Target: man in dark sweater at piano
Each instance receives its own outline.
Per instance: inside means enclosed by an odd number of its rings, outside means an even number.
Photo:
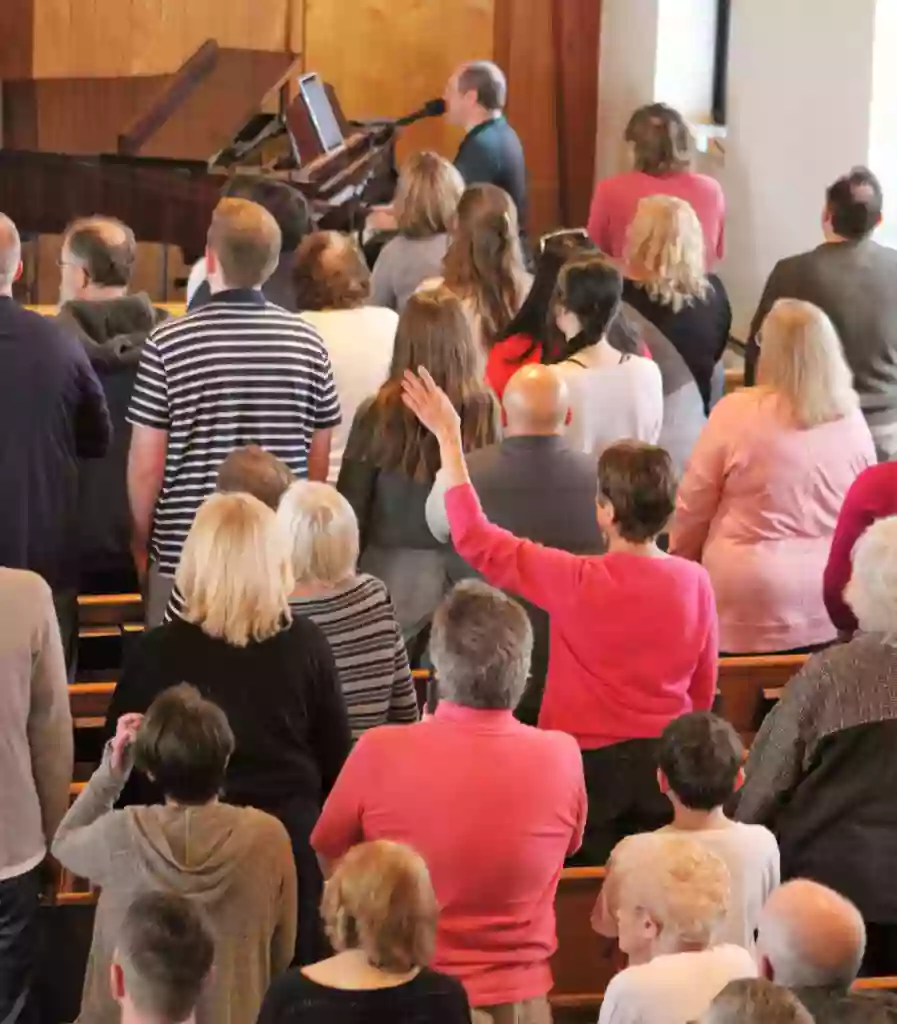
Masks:
[[[503,113],[507,97],[507,82],[504,74],[498,66],[488,61],[473,61],[460,66],[449,79],[444,94],[447,119],[467,132],[453,162],[468,185],[490,183],[499,186],[509,194],[517,206],[519,224],[524,225],[526,221],[526,174],[524,152],[520,140]]]
[[[70,672],[77,640],[78,542],[78,458],[103,458],[111,442],[111,424],[103,389],[83,348],[53,319],[25,309],[12,299],[12,285],[22,272],[19,232],[9,218],[0,213],[0,495],[0,565],[35,571],[51,586]]]

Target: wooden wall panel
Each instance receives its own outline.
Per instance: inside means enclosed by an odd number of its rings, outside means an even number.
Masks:
[[[0,0],[0,80],[14,78],[25,78],[31,74],[33,50],[34,4],[38,0]]]
[[[415,110],[427,100],[440,95],[453,68],[464,60],[491,57],[493,52],[494,0],[366,0],[305,0],[305,68],[317,72],[334,85],[346,115],[351,118],[398,117]],[[448,157],[454,157],[461,134],[440,118],[420,122],[403,132],[399,145],[399,158],[421,148],[432,148]]]
[[[110,77],[165,74],[175,70],[206,38],[215,37],[221,45],[267,50],[286,50],[292,5],[299,5],[303,0],[29,0],[34,6],[34,76],[39,77]],[[20,3],[24,0],[0,0],[0,4]]]

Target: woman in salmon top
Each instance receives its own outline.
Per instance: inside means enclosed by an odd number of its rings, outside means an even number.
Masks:
[[[696,446],[679,490],[669,550],[704,564],[713,582],[719,612],[721,649],[728,653],[768,653],[805,650],[829,643],[837,637],[823,600],[823,576],[839,512],[855,476],[876,461],[873,441],[864,420],[835,328],[825,313],[812,304],[790,299],[777,302],[762,325],[758,386],[728,395],[716,406]]]
[[[624,255],[628,230],[641,199],[657,195],[671,195],[687,201],[696,212],[704,231],[707,268],[711,269],[724,254],[725,200],[721,186],[715,179],[692,171],[693,141],[690,129],[680,113],[663,103],[653,103],[637,109],[629,120],[624,137],[630,148],[634,169],[597,182],[594,190],[588,221],[588,233],[597,246],[606,254],[620,260]]]
[[[603,864],[616,842],[630,832],[660,827],[670,820],[670,811],[656,784],[656,760],[659,737],[668,722],[689,710],[709,710],[717,687],[717,616],[709,577],[701,566],[663,553],[655,543],[673,510],[675,482],[669,457],[662,449],[638,442],[618,442],[599,458],[597,520],[609,543],[606,556],[579,556],[521,539],[487,521],[469,480],[456,410],[423,367],[419,375],[405,374],[405,402],[439,442],[442,469],[448,486],[444,501],[456,552],[490,583],[524,598],[550,614],[550,658],[539,726],[573,734],[581,748],[589,799],[588,821],[578,863]]]

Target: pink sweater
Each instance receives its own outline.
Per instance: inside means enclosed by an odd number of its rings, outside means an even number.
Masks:
[[[539,726],[573,734],[582,749],[594,749],[629,739],[657,737],[671,720],[688,711],[710,709],[715,692],[717,668],[717,623],[711,584],[705,570],[685,560],[666,556],[654,558],[618,553],[601,556],[579,556],[520,539],[487,521],[471,485],[449,489],[445,499],[453,543],[458,553],[491,584],[518,594],[550,615],[550,658]]]
[[[708,176],[691,172],[682,172],[659,176],[650,175],[640,171],[630,171],[598,182],[593,193],[587,227],[589,235],[602,251],[616,259],[623,257],[628,229],[634,217],[641,199],[660,194],[674,196],[685,200],[693,207],[704,230],[707,268],[711,269],[724,254],[725,201],[722,189],[716,180]]]
[[[797,429],[779,398],[758,387],[727,396],[716,406],[694,450],[678,494],[677,509],[671,533],[671,552],[703,562],[713,580],[720,620],[720,648],[727,653],[769,653],[825,643],[836,637],[823,601],[823,575],[838,515],[848,489],[859,472],[876,461],[872,438],[859,410],[841,419],[809,429]]]

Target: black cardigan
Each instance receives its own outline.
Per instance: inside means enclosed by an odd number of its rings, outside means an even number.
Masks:
[[[126,712],[145,712],[156,696],[169,687],[186,681],[225,711],[235,736],[235,750],[228,769],[225,796],[230,802],[254,806],[273,813],[293,798],[303,798],[320,806],[333,785],[349,751],[351,742],[346,709],[329,643],[318,625],[297,615],[290,626],[266,641],[238,648],[204,633],[198,626],[178,619],[148,632],[126,664],[110,705],[106,725],[107,736],[113,735],[117,719]],[[160,794],[148,791],[147,781],[142,779],[126,793],[126,802],[157,802]]]

